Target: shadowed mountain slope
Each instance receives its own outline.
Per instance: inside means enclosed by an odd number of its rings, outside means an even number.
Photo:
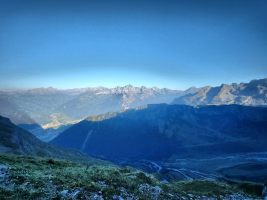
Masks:
[[[66,147],[76,148],[88,154],[113,160],[122,159],[145,159],[162,160],[167,159],[172,156],[181,157],[208,157],[232,154],[234,153],[266,151],[267,139],[267,108],[240,106],[236,105],[192,107],[183,105],[171,105],[161,104],[159,105],[150,105],[146,108],[137,110],[129,110],[125,112],[114,114],[108,114],[108,118],[102,117],[98,117],[101,121],[96,121],[89,118],[71,127],[64,132],[52,141],[51,143]]]
[[[49,144],[43,142],[38,139],[30,133],[19,127],[15,125],[7,118],[0,116],[0,153],[9,153],[27,155],[37,156],[44,157],[52,157],[71,160],[76,161],[89,161],[90,158],[77,151],[64,149],[59,148]]]

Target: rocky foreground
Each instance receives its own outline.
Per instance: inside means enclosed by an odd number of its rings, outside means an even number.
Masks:
[[[0,199],[65,199],[110,200],[157,200],[200,199],[205,199],[209,200],[216,199],[232,200],[245,199],[261,199],[260,192],[255,185],[244,184],[236,185],[230,185],[223,183],[208,181],[200,181],[174,182],[170,183],[166,181],[160,181],[153,176],[131,168],[121,168],[116,166],[106,165],[79,164],[68,161],[33,157],[19,156],[6,154],[0,156]]]

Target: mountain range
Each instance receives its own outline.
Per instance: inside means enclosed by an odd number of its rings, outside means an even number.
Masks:
[[[65,123],[85,118],[91,115],[101,114],[112,111],[118,111],[145,105],[149,103],[169,103],[182,92],[181,91],[165,89],[140,87],[136,87],[129,85],[123,87],[109,88],[100,87],[94,88],[71,89],[65,90],[61,90],[53,88],[40,88],[28,90],[18,90],[0,91],[0,94],[2,101],[7,101],[13,105],[13,110],[17,110],[25,113],[37,123],[41,125],[46,125],[55,121],[65,124]],[[0,113],[4,113],[4,105],[0,104]],[[16,122],[15,117],[10,116],[12,121]]]
[[[6,117],[0,117],[0,152],[8,155],[0,158],[5,161],[10,153],[22,155],[33,156],[29,161],[38,164],[39,157],[44,157],[65,159],[77,162],[81,161],[87,163],[83,168],[87,174],[88,164],[101,163],[98,169],[107,166],[93,157],[104,160],[108,160],[121,166],[129,166],[153,173],[160,179],[165,181],[190,180],[198,179],[234,182],[250,181],[261,184],[267,179],[267,135],[266,78],[245,83],[198,88],[192,87],[184,91],[154,88],[136,87],[129,85],[124,87],[108,88],[101,87],[93,88],[62,90],[51,88],[43,88],[28,90],[11,90],[0,91],[0,114]],[[60,162],[48,159],[44,161],[47,165],[56,165],[60,163],[66,166],[73,165],[67,162]],[[145,175],[140,175],[142,181]]]
[[[229,84],[222,84],[221,86],[215,87],[208,86],[198,89],[194,92],[181,96],[175,99],[172,103],[175,104],[198,105],[221,105],[232,104],[249,105],[256,106],[263,105],[267,105],[267,78],[263,79],[253,80],[248,83],[244,83],[236,84],[237,83]]]
[[[12,102],[11,102],[6,98],[2,98],[4,97],[0,96],[0,111],[1,115],[6,117],[13,120],[11,121],[16,124],[34,124],[36,123],[27,113],[22,110],[16,105]]]
[[[130,167],[117,166],[110,163],[86,157],[79,153],[74,151],[60,149],[40,141],[29,133],[17,127],[6,118],[0,117],[0,199],[85,199],[98,200],[111,199],[118,200],[128,199],[137,200],[141,199],[152,200],[203,199],[215,199],[219,194],[221,199],[225,200],[234,199],[249,199],[261,197],[262,186],[258,183],[248,184],[228,184],[217,181],[199,180],[181,181],[163,182],[158,177]],[[229,170],[225,169],[223,173],[228,174]],[[247,192],[245,188],[253,188]]]
[[[100,120],[92,120],[89,118],[78,123],[69,128],[53,140],[52,143],[65,147],[74,148],[91,155],[108,159],[151,159],[156,160],[167,159],[173,156],[183,158],[188,156],[193,157],[202,157],[219,156],[227,154],[238,153],[265,151],[267,143],[267,108],[239,106],[240,105],[220,106],[210,106],[192,107],[184,105],[176,105],[159,104],[155,105],[148,105],[147,108],[137,109],[130,110],[105,117]]]
[[[92,156],[107,160],[110,160],[121,165],[129,165],[150,172],[156,173],[166,179],[179,179],[186,180],[202,178],[209,179],[216,179],[227,178],[251,181],[262,182],[267,178],[267,170],[259,170],[267,167],[266,157],[267,147],[267,107],[259,107],[235,105],[219,105],[199,106],[195,107],[184,105],[153,104],[142,108],[128,110],[123,112],[111,113],[88,118],[72,126],[51,141],[52,144],[67,148],[72,148]]]
[[[17,125],[29,131],[44,141],[48,141],[54,138],[69,127],[74,124],[90,116],[95,116],[110,112],[118,112],[133,108],[144,107],[149,104],[158,104],[162,103],[177,104],[183,104],[195,106],[200,105],[217,105],[234,104],[258,106],[263,106],[267,105],[267,79],[254,80],[248,83],[232,84],[223,84],[218,87],[213,87],[209,86],[200,88],[192,87],[184,91],[178,90],[172,90],[164,88],[161,89],[156,87],[151,88],[143,87],[136,87],[129,85],[122,87],[109,88],[101,87],[59,90],[54,88],[39,88],[27,90],[0,90],[0,114],[7,117]]]

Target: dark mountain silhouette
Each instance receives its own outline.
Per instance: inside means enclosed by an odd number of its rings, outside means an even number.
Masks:
[[[163,160],[175,155],[181,158],[192,157],[199,158],[226,155],[237,153],[267,151],[267,108],[259,107],[251,107],[235,105],[193,107],[182,105],[171,105],[161,104],[159,105],[150,105],[146,108],[130,110],[120,113],[108,114],[105,119],[105,115],[94,119],[90,118],[72,126],[52,141],[53,144],[78,149],[88,154],[113,160],[128,159],[144,159]]]
[[[35,136],[21,128],[15,125],[7,118],[0,116],[0,153],[9,153],[34,156],[47,157],[66,159],[77,161],[88,161],[92,158],[86,156],[79,152],[74,150],[62,149],[49,144],[43,142],[36,138]]]

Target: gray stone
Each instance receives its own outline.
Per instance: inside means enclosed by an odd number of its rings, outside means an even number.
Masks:
[[[64,198],[66,198],[68,195],[69,191],[66,189],[62,191],[61,190],[60,195]]]
[[[189,194],[188,193],[188,197],[193,198],[194,196],[195,195]]]
[[[76,189],[75,191],[70,194],[70,196],[72,200],[76,200],[78,196],[78,194],[82,191],[80,189]]]
[[[103,196],[96,193],[94,193],[92,194],[91,195],[88,199],[89,200],[104,200],[104,198],[102,197]]]
[[[116,195],[114,195],[113,198],[113,200],[124,200],[124,198],[120,196]]]
[[[108,187],[108,186],[105,181],[98,181],[97,184],[103,189]]]
[[[148,184],[141,184],[140,186],[139,184],[138,190],[142,193],[146,195],[150,196],[151,199],[156,200],[157,200],[162,191],[162,189],[158,186],[156,186],[154,187]]]
[[[3,182],[7,182],[7,180],[9,176],[9,169],[7,165],[1,164],[0,165],[0,183]]]

